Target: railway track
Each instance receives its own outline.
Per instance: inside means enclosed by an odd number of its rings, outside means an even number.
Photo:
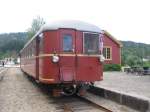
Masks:
[[[55,99],[52,95],[51,87],[47,85],[44,85],[40,83],[36,83],[36,81],[32,78],[26,75],[23,76],[27,76],[30,81],[36,86],[34,87],[38,87],[42,93],[46,95],[49,100],[49,104],[54,105],[53,107],[55,108],[53,112],[136,112],[136,111],[115,103],[109,102],[103,99],[102,99],[95,95],[91,93],[91,95],[87,91],[88,95],[86,93],[86,95],[82,97],[77,95],[71,96],[64,96],[56,98]]]
[[[64,104],[64,112],[74,112],[72,107],[70,105],[66,104]]]
[[[32,81],[32,78],[28,77],[30,80],[31,81],[40,88],[42,92],[50,97],[50,102],[48,103],[55,105],[55,111],[53,112],[114,112],[111,110],[107,109],[107,108],[93,102],[86,99],[86,98],[78,96],[79,95],[69,96],[64,96],[56,98],[53,97],[51,91],[50,92],[50,87],[46,85],[41,85],[40,83],[36,83],[33,79]]]
[[[71,96],[69,97],[64,97],[58,98],[54,98],[54,102],[53,103],[57,105],[56,108],[56,112],[114,112],[100,105],[96,104],[93,102],[87,100],[82,97],[76,96]]]
[[[91,103],[93,105],[101,110],[103,110],[105,112],[113,112],[113,111],[105,107],[94,102],[85,98],[81,96],[77,96],[80,98],[86,101],[87,102]]]

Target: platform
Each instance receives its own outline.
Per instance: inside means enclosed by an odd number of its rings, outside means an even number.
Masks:
[[[104,80],[99,82],[96,82],[94,86],[95,87],[92,87],[90,91],[95,93],[96,94],[112,100],[124,105],[126,105],[130,107],[140,111],[143,112],[150,112],[150,92],[150,88],[149,90],[150,84],[150,75],[141,75],[131,74],[127,74],[124,72],[105,72],[104,75]]]

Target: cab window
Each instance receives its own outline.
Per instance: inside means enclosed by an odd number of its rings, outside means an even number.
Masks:
[[[63,36],[63,51],[66,52],[72,52],[72,43],[73,45],[72,40],[72,35],[67,35],[69,34]]]
[[[84,33],[84,44],[83,42],[84,48],[84,53],[87,54],[98,54],[99,52],[99,34],[93,33]]]

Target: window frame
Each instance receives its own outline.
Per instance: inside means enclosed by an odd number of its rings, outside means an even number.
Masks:
[[[98,34],[99,35],[98,38],[99,43],[100,41],[100,33],[92,32],[83,32],[83,43],[82,41],[83,47],[82,45],[83,49],[83,54],[88,54],[86,53],[85,52],[85,46],[84,48],[85,42],[84,44],[85,38],[85,34],[87,33],[94,34]],[[100,50],[99,47],[100,49],[100,44],[98,44],[98,48],[99,52],[94,54],[90,54],[89,52],[89,55],[95,55],[100,54]]]
[[[104,52],[104,47],[106,49],[106,53],[105,51],[106,57],[104,55],[106,61],[107,60],[112,60],[112,47],[110,46],[104,46],[103,48],[103,52]],[[107,58],[107,51],[108,47],[110,50],[110,58]],[[103,54],[104,54],[104,53],[103,53]]]

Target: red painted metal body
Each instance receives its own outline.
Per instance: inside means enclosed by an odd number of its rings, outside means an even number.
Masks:
[[[103,79],[103,71],[102,64],[99,60],[99,56],[97,55],[87,55],[83,53],[83,32],[78,30],[70,29],[65,29],[60,29],[42,32],[43,34],[43,38],[35,38],[22,50],[21,55],[21,69],[36,79],[43,83],[50,84],[70,83],[77,84],[81,82],[92,82],[99,81]],[[73,46],[73,52],[63,52],[62,46],[62,37],[64,34],[68,34],[72,36],[73,40],[72,42]],[[56,54],[58,55],[60,59],[58,63],[56,63],[52,62],[52,57],[55,53]],[[31,53],[29,57],[25,56],[31,51]]]

